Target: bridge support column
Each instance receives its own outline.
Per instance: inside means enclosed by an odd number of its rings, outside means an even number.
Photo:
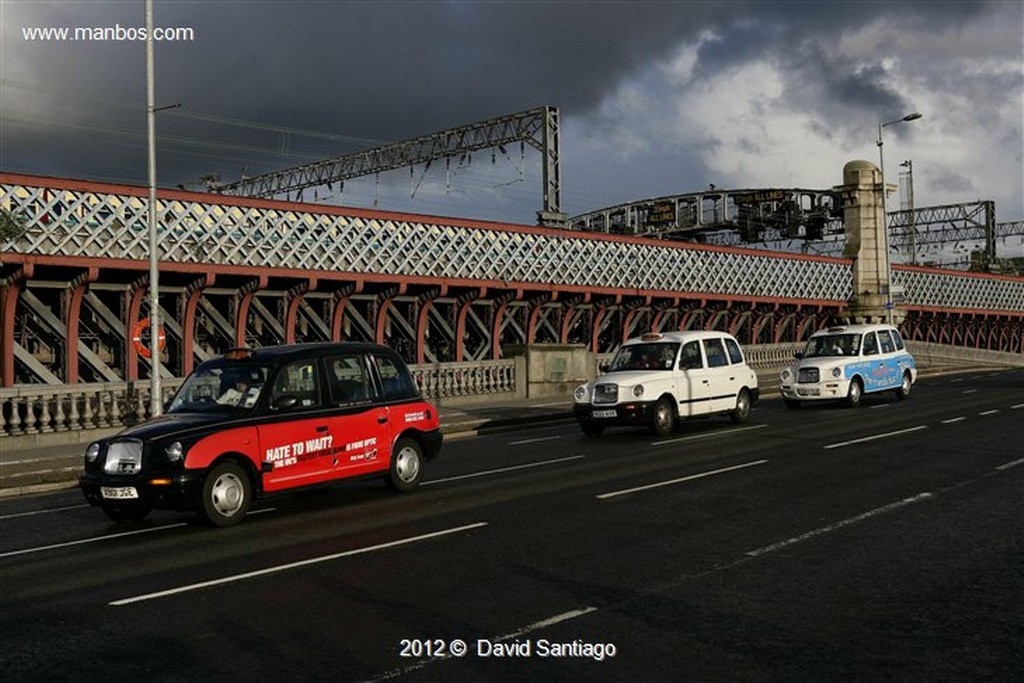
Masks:
[[[859,160],[846,163],[843,172],[844,184],[833,189],[842,194],[845,230],[847,238],[843,256],[853,259],[853,295],[849,302],[850,317],[856,322],[878,322],[889,321],[898,325],[904,316],[892,308],[889,244],[883,194],[886,190],[882,185],[881,173],[875,165],[867,161]]]

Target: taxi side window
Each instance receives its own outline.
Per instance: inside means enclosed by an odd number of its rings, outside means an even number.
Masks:
[[[293,398],[297,401],[294,405],[304,407],[314,407],[320,405],[320,401],[315,360],[306,360],[292,363],[282,366],[274,382],[270,400],[272,405],[278,406],[282,405],[280,401],[285,398]]]
[[[869,332],[864,335],[863,342],[863,355],[867,356],[870,355],[875,355],[879,353],[879,349],[875,333],[873,332]]]
[[[385,356],[374,356],[375,363],[382,382],[385,399],[392,399],[411,398],[418,395],[415,382],[407,368],[396,359]]]
[[[895,343],[896,349],[902,351],[905,347],[904,342],[900,334],[897,330],[890,330]]]
[[[682,348],[680,360],[680,369],[684,370],[699,369],[703,367],[703,363],[699,344],[696,340],[685,344]]]
[[[743,357],[742,352],[737,342],[730,338],[726,338],[725,342],[730,360],[732,364],[738,364],[743,362]]]
[[[330,357],[326,359],[328,371],[328,382],[332,404],[336,405],[366,401],[373,397],[372,385],[363,356],[356,354],[334,357]]]
[[[710,339],[704,341],[705,349],[709,368],[722,367],[728,365],[728,361],[723,344],[721,339]]]
[[[888,330],[882,330],[878,332],[879,341],[881,345],[881,349],[883,353],[895,353],[896,347]]]

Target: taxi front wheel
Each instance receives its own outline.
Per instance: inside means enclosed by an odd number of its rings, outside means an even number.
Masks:
[[[225,527],[237,524],[245,517],[252,500],[252,485],[248,475],[242,467],[233,462],[223,462],[214,466],[205,477],[202,490],[201,513],[205,521],[214,526]]]
[[[423,469],[423,458],[421,446],[413,439],[402,437],[395,445],[393,452],[389,471],[386,481],[390,488],[399,492],[408,492],[414,490],[419,484]]]
[[[856,407],[860,405],[863,394],[863,387],[859,378],[854,378],[850,383],[847,396],[845,400],[846,404],[850,407]]]
[[[675,410],[673,404],[666,398],[662,398],[656,404],[654,410],[651,423],[649,427],[650,431],[655,435],[664,437],[672,433],[675,427]]]

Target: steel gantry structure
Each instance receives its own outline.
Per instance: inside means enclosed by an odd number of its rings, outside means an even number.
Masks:
[[[748,344],[799,341],[844,313],[852,293],[850,260],[537,227],[167,190],[159,191],[160,261],[159,301],[167,339],[162,366],[169,375],[185,374],[198,362],[235,346],[338,339],[360,339],[388,343],[414,363],[499,359],[510,344],[574,343],[607,353],[624,339],[649,330],[726,329]],[[148,363],[131,342],[145,311],[148,290],[146,188],[4,174],[0,176],[0,209],[12,219],[0,234],[0,369],[3,385],[135,379],[148,372]],[[1024,278],[913,267],[899,267],[893,276],[904,292],[908,338],[1020,353],[1024,342]]]
[[[543,162],[543,189],[542,208],[538,215],[538,223],[558,227],[565,223],[561,211],[561,191],[559,113],[556,107],[547,106],[503,116],[336,158],[246,178],[214,187],[215,191],[223,194],[265,198],[277,197],[312,187],[320,187],[358,177],[472,153],[484,149],[499,148],[512,143],[528,144],[541,153]]]

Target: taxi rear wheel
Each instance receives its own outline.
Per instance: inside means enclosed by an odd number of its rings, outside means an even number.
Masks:
[[[900,400],[904,400],[910,396],[912,385],[911,376],[909,372],[905,372],[903,375],[900,386],[896,391],[896,397]]]
[[[863,394],[863,388],[859,378],[854,378],[850,383],[847,396],[845,400],[847,405],[850,407],[856,407],[860,405]]]
[[[398,492],[408,492],[414,490],[419,484],[423,470],[423,457],[421,447],[415,440],[403,437],[395,444],[388,476],[386,480],[389,487]]]
[[[245,516],[252,501],[252,485],[248,475],[242,467],[233,462],[223,462],[214,466],[205,477],[202,490],[201,513],[205,521],[214,526],[225,527],[240,523]]]
[[[745,389],[741,389],[736,400],[736,405],[730,416],[733,422],[739,424],[747,422],[749,418],[751,410],[751,402],[749,392]]]
[[[666,436],[672,433],[675,426],[675,417],[673,407],[670,401],[666,398],[663,398],[655,405],[650,431],[659,436]]]

